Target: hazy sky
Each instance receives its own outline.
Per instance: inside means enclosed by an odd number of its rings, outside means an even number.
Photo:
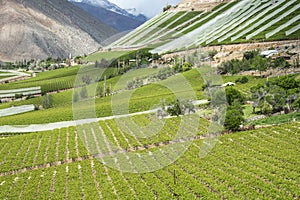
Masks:
[[[181,0],[108,0],[113,3],[114,3],[120,7],[123,8],[127,9],[130,8],[135,8],[140,12],[147,16],[148,17],[152,17],[161,12],[162,12],[163,7],[168,4],[174,5],[178,4]]]

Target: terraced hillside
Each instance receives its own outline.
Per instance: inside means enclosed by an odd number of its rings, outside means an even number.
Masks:
[[[175,144],[168,142],[178,127],[179,118],[167,119],[167,123],[158,135],[145,139],[133,136],[128,132],[135,130],[134,126],[130,126],[126,129],[120,129],[113,120],[103,121],[93,125],[82,127],[85,131],[82,135],[73,127],[45,132],[5,137],[0,140],[0,199],[7,199],[248,199],[300,199],[299,187],[300,181],[299,177],[300,165],[298,157],[299,153],[300,131],[298,123],[290,124],[221,136],[218,139],[216,145],[206,157],[200,158],[202,146],[210,142],[204,137],[206,130],[207,122],[203,121],[199,123],[199,137],[192,138],[192,143],[180,158],[173,163],[157,171],[146,173],[129,173],[124,170],[118,170],[103,164],[103,158],[109,147],[105,141],[109,141],[115,144],[121,151],[110,151],[111,155],[115,156],[115,164],[131,163],[129,171],[142,167],[151,168],[157,163],[163,165],[175,154],[179,154],[180,146],[184,146],[185,142],[177,140]],[[143,160],[143,154],[151,155],[158,151],[161,152],[162,157],[153,157],[149,160]],[[92,146],[96,144],[105,144],[100,146],[97,153],[88,151],[86,147]],[[148,124],[149,120],[146,116],[135,119],[138,124]],[[83,139],[94,133],[95,140]],[[177,148],[171,147],[177,143]],[[166,146],[171,149],[166,151]]]
[[[109,48],[135,48],[143,46],[152,46],[156,47],[153,52],[161,53],[171,51],[200,46],[252,42],[270,41],[294,39],[298,39],[300,34],[299,30],[300,16],[300,0],[280,0],[275,2],[268,0],[244,0],[242,1],[233,1],[220,4],[210,11],[171,11],[162,13],[147,22],[138,28],[109,46]]]

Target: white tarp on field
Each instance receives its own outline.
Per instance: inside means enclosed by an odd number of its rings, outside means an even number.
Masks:
[[[0,110],[0,117],[9,116],[23,113],[32,111],[36,108],[35,107],[34,105],[23,105],[25,106],[20,106],[14,107],[3,109]]]

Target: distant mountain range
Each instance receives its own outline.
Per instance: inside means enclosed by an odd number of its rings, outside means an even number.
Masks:
[[[105,0],[74,0],[70,2],[66,0],[2,0],[0,3],[0,61],[18,61],[26,59],[44,59],[50,56],[56,58],[58,57],[65,58],[70,54],[75,55],[81,55],[90,53],[99,49],[103,44],[107,45],[110,40],[106,40],[112,36],[118,39],[118,32],[134,29],[148,19],[145,16],[132,14],[133,10],[127,11]]]
[[[114,4],[106,0],[67,0],[73,3],[75,5],[81,8],[91,15],[108,25],[119,31],[126,31],[134,29],[145,22],[148,18],[143,15],[137,12],[135,8],[126,10],[121,8]]]

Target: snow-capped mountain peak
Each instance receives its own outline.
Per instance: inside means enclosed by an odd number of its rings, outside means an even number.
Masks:
[[[131,12],[126,12],[128,11],[119,7],[115,4],[110,2],[107,0],[69,0],[67,1],[73,2],[82,3],[98,7],[101,7],[116,13],[130,17],[134,17],[139,15],[142,13],[138,13],[135,8],[135,10],[134,14]]]

